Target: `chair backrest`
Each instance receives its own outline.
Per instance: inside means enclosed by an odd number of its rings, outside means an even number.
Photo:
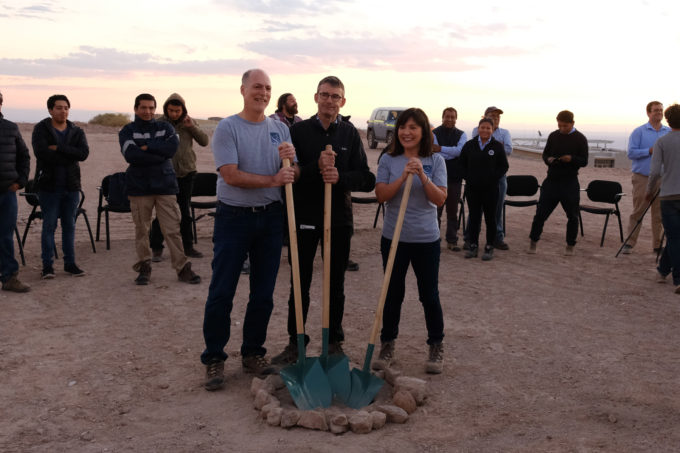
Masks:
[[[593,180],[587,185],[586,192],[590,201],[605,203],[617,204],[621,197],[623,191],[620,183],[614,181],[598,180]]]
[[[34,180],[29,180],[26,185],[24,189],[24,194],[25,198],[29,205],[35,207],[39,206],[39,201],[36,184]]]
[[[194,179],[194,183],[192,193],[192,197],[209,196],[216,196],[217,174],[215,173],[197,173]]]
[[[129,209],[130,207],[129,201],[127,195],[126,176],[125,172],[118,172],[104,177],[101,185],[102,193],[110,206],[115,207]]]
[[[537,178],[532,175],[511,175],[507,177],[507,190],[506,194],[509,196],[533,196],[538,192],[539,186]]]

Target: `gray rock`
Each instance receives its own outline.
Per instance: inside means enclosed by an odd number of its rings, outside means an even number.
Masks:
[[[346,415],[342,413],[338,413],[330,417],[330,431],[334,434],[341,434],[349,430],[349,423],[348,419]]]
[[[281,428],[291,428],[296,426],[301,416],[300,411],[294,409],[290,410],[284,410],[282,414],[281,421]]]
[[[415,399],[412,394],[408,391],[404,390],[398,390],[394,395],[392,399],[393,404],[401,408],[409,414],[413,413],[416,409],[417,405]]]
[[[271,401],[262,407],[261,411],[261,415],[263,419],[266,419],[269,413],[272,409],[278,408],[281,406],[280,405],[279,401],[272,397],[272,401]]]
[[[328,424],[326,420],[325,415],[322,411],[311,410],[309,411],[303,411],[300,415],[297,425],[310,429],[313,429],[323,431],[328,431],[329,429]]]
[[[365,434],[371,432],[373,425],[373,421],[372,417],[368,412],[361,410],[354,414],[349,417],[349,424],[352,432],[359,434]]]
[[[257,410],[261,410],[265,405],[271,402],[272,396],[270,393],[263,389],[260,389],[257,393],[254,400],[254,406]]]
[[[412,377],[401,376],[395,379],[394,393],[395,393],[401,390],[405,390],[411,393],[416,401],[417,405],[422,405],[427,395],[427,382],[421,379]]]
[[[377,410],[381,412],[385,413],[387,422],[400,424],[405,423],[408,419],[409,415],[402,409],[398,407],[393,405],[384,404],[377,406]]]
[[[281,376],[277,373],[278,374],[273,374],[269,375],[265,378],[265,382],[266,382],[268,386],[270,386],[272,390],[279,390],[284,388],[285,384]],[[269,393],[274,393],[273,391]]]
[[[258,391],[265,388],[265,380],[261,379],[255,376],[251,382],[250,391],[253,396],[257,395]],[[269,392],[267,393],[271,393],[273,392]]]
[[[372,428],[375,430],[379,429],[385,426],[385,425],[387,421],[387,417],[385,413],[375,410],[377,411],[374,411],[370,412],[373,424]]]
[[[279,426],[281,423],[282,419],[283,409],[280,407],[275,407],[270,410],[266,418],[267,423],[272,426]]]
[[[395,385],[396,379],[401,376],[402,376],[402,372],[401,371],[394,368],[387,368],[385,371],[384,376],[384,380],[392,386],[394,387]]]

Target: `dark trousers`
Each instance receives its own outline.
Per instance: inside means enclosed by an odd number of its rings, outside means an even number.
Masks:
[[[180,223],[180,232],[185,253],[193,248],[193,237],[191,211],[190,207],[191,199],[196,172],[192,172],[185,176],[177,179],[179,190],[177,197],[177,201],[180,211],[181,218]],[[154,218],[151,226],[150,235],[150,245],[153,250],[159,250],[163,249],[163,243],[164,239],[158,219]]]
[[[331,261],[330,284],[329,321],[329,343],[344,341],[344,333],[342,327],[342,321],[344,314],[344,304],[345,300],[344,289],[345,272],[350,253],[351,239],[354,230],[350,225],[331,228]],[[297,234],[302,308],[304,322],[306,323],[310,302],[310,297],[309,293],[312,280],[314,259],[316,255],[317,248],[323,237],[323,229],[300,229]],[[291,289],[288,304],[288,317],[287,328],[291,343],[297,343],[297,333],[295,317],[294,296],[291,280]],[[305,341],[309,342],[309,337],[305,334]]]
[[[680,285],[680,200],[661,200],[660,203],[663,224],[667,241],[657,269],[664,276],[672,273],[673,285]]]
[[[540,190],[540,194],[535,216],[532,223],[530,237],[532,241],[538,241],[542,233],[545,222],[559,203],[567,215],[567,220],[566,241],[568,245],[575,245],[578,232],[579,218],[580,186],[577,178],[557,180],[546,178],[543,182]]]
[[[462,185],[462,180],[455,180],[449,179],[447,183],[447,198],[445,204],[438,208],[438,220],[440,228],[441,226],[441,218],[445,207],[446,211],[447,227],[445,236],[447,243],[457,243],[458,239],[457,233],[458,227],[458,208],[461,195]]]
[[[18,272],[19,267],[18,263],[14,257],[14,229],[16,225],[18,208],[16,192],[10,191],[0,193],[0,280],[4,282],[8,281],[14,273]]]
[[[80,191],[67,191],[63,189],[58,189],[53,192],[39,191],[39,199],[43,222],[41,236],[41,256],[44,267],[49,267],[53,265],[54,258],[55,242],[54,236],[59,218],[61,221],[63,260],[64,264],[75,264],[75,223],[78,205],[80,201]]]
[[[409,264],[411,264],[417,280],[419,298],[424,310],[428,338],[427,344],[436,344],[442,342],[444,335],[444,327],[443,314],[438,291],[438,277],[440,257],[440,239],[430,243],[411,243],[399,242],[386,297],[383,315],[383,324],[381,334],[381,342],[394,341],[398,336],[401,308],[405,295],[405,281]],[[383,269],[385,269],[392,241],[381,236],[381,252],[383,260]]]
[[[250,258],[250,292],[243,325],[243,341],[241,348],[241,356],[265,355],[266,350],[263,346],[266,340],[267,328],[273,308],[273,293],[277,277],[281,255],[283,231],[283,208],[281,203],[272,204],[265,210],[255,212],[242,208],[234,207],[218,202],[215,218],[212,275],[204,314],[203,331],[206,347],[201,356],[202,363],[207,364],[214,360],[225,360],[227,356],[224,349],[230,337],[231,315],[233,300],[241,273],[242,266],[247,254]]]
[[[478,245],[481,226],[482,213],[483,213],[486,227],[486,244],[493,246],[496,240],[496,210],[498,199],[498,186],[494,184],[486,187],[468,187],[466,190],[466,197],[468,205],[469,217],[469,224],[468,237],[471,245]]]

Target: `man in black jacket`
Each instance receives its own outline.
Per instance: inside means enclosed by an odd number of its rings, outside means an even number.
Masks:
[[[540,238],[545,222],[557,205],[561,204],[567,216],[566,246],[565,255],[573,255],[578,231],[580,194],[580,188],[578,180],[578,169],[587,165],[588,157],[588,145],[586,137],[574,128],[574,117],[572,112],[566,110],[558,113],[557,118],[558,130],[552,132],[548,138],[543,153],[543,159],[548,167],[547,176],[541,186],[541,190],[535,216],[532,223],[528,253],[535,254],[537,243]]]
[[[83,130],[67,119],[71,105],[67,97],[61,94],[50,96],[47,101],[47,106],[50,116],[35,125],[32,136],[32,143],[37,162],[36,165],[35,188],[38,192],[43,221],[41,240],[43,270],[42,279],[51,279],[55,277],[53,266],[53,256],[55,245],[54,236],[58,219],[61,219],[64,271],[74,276],[83,276],[85,272],[76,265],[74,245],[75,235],[75,220],[80,197],[81,182],[79,162],[83,161],[89,156],[89,147]]]
[[[339,110],[345,103],[344,86],[338,77],[328,76],[320,81],[314,99],[318,106],[318,114],[291,127],[291,138],[296,151],[300,173],[294,189],[303,313],[305,321],[310,303],[309,291],[312,278],[314,257],[323,232],[324,183],[332,183],[330,292],[329,353],[341,354],[344,337],[342,322],[344,311],[344,276],[349,256],[351,239],[353,232],[353,221],[351,191],[371,191],[375,185],[375,177],[369,170],[367,159],[358,131],[349,123],[339,119]],[[293,363],[297,358],[296,332],[293,291],[292,286],[289,300],[288,331],[290,340],[283,352],[272,359],[273,364]],[[324,150],[329,143],[334,151]]]
[[[26,186],[30,169],[30,155],[16,124],[4,119],[1,110],[3,102],[2,92],[0,94],[0,279],[2,283],[2,290],[17,292],[28,292],[31,288],[18,280],[18,264],[14,256],[14,242],[13,235],[16,224],[18,208],[17,204],[16,191]]]

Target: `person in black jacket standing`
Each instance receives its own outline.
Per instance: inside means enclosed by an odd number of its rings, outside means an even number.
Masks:
[[[19,265],[14,256],[14,243],[13,235],[16,224],[18,210],[16,192],[26,185],[30,169],[30,154],[16,124],[5,119],[0,111],[0,280],[2,284],[2,290],[16,292],[26,292],[30,290],[29,286],[21,282],[18,278]],[[0,110],[3,103],[3,96],[0,92]]]
[[[557,205],[561,204],[567,216],[566,242],[565,255],[573,255],[578,231],[579,218],[580,188],[578,180],[578,169],[587,165],[588,159],[588,145],[586,137],[574,128],[574,117],[572,112],[565,110],[556,115],[558,130],[552,132],[547,140],[542,157],[548,168],[547,176],[541,186],[541,190],[535,216],[532,223],[528,253],[535,254],[537,243],[540,238],[545,222]]]
[[[32,146],[37,159],[35,183],[39,198],[43,219],[41,241],[43,270],[42,279],[51,279],[55,277],[53,266],[53,256],[55,245],[54,236],[57,224],[57,218],[61,219],[64,271],[74,276],[82,276],[86,273],[76,265],[74,245],[75,235],[75,219],[80,198],[81,180],[79,162],[83,161],[89,156],[89,149],[84,131],[67,119],[71,103],[65,95],[58,94],[48,97],[47,106],[50,117],[43,120],[34,127],[32,138]]]
[[[465,253],[465,258],[478,257],[478,242],[481,225],[481,217],[483,211],[486,227],[486,244],[482,259],[486,261],[493,259],[494,244],[496,240],[496,208],[498,201],[498,186],[499,180],[507,171],[509,167],[503,144],[493,137],[493,121],[488,118],[482,118],[478,125],[478,135],[464,145],[460,157],[460,165],[463,171],[466,182],[466,195],[469,212],[469,233],[470,249]]]
[[[344,85],[337,77],[327,76],[319,82],[314,99],[318,106],[318,113],[311,118],[295,124],[290,129],[292,142],[296,150],[300,174],[294,188],[303,312],[305,321],[310,303],[309,291],[313,272],[313,263],[319,243],[323,236],[324,183],[332,184],[330,300],[329,354],[342,354],[342,344],[344,337],[342,322],[344,311],[344,276],[349,256],[351,239],[353,232],[353,221],[351,191],[369,192],[375,187],[375,175],[370,172],[365,152],[358,132],[354,126],[339,117],[339,110],[345,104]],[[288,318],[288,331],[290,340],[283,352],[272,359],[272,364],[285,364],[294,362],[297,358],[296,332],[293,291],[291,284]],[[332,145],[333,151],[324,150],[328,144]]]

